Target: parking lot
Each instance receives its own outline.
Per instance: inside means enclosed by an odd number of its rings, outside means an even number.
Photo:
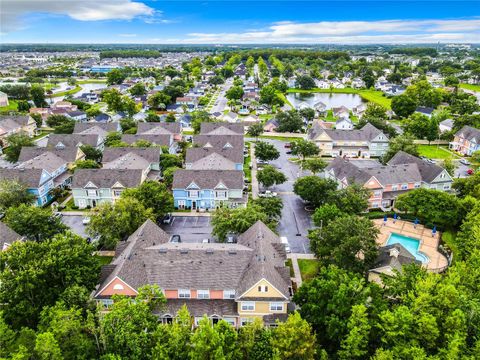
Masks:
[[[212,238],[211,234],[212,228],[210,221],[210,217],[206,216],[174,216],[172,220],[171,224],[162,224],[161,226],[168,234],[173,235],[173,234],[180,235],[182,242],[202,242],[203,239]]]
[[[68,213],[62,213],[64,214],[62,217],[62,222],[70,228],[72,232],[76,234],[85,238],[89,237],[88,236],[85,231],[85,226],[82,222],[85,216],[81,215],[68,215]]]

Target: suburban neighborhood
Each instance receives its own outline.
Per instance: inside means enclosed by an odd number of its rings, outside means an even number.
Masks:
[[[415,39],[427,35],[404,34],[406,40],[366,41],[387,20],[343,24],[367,30],[348,30],[316,43],[315,31],[326,37],[341,24],[278,22],[264,29],[235,34],[227,29],[220,35],[192,31],[183,42],[49,42],[7,41],[0,49],[0,331],[0,359],[375,359],[476,359],[480,351],[479,283],[480,229],[480,47],[476,41]],[[167,18],[149,2],[120,0],[107,13],[133,5],[130,16],[117,19],[166,26],[185,20]],[[89,3],[70,12],[42,7],[27,14],[50,14],[52,24],[60,23],[61,14],[76,23],[89,10],[87,22],[105,21]],[[455,19],[441,19],[447,29],[460,29]],[[350,37],[350,31],[364,34],[352,44],[338,36]],[[441,26],[423,19],[418,28]],[[135,39],[138,34],[120,33],[121,39]],[[304,5],[319,11],[318,2]],[[8,3],[11,14],[21,10]]]

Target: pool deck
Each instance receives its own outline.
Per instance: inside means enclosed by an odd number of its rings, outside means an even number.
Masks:
[[[432,230],[421,225],[417,225],[415,228],[413,223],[405,221],[397,220],[394,224],[393,219],[389,218],[385,225],[383,219],[375,219],[374,222],[380,230],[380,234],[377,238],[377,242],[379,246],[385,246],[391,233],[394,233],[421,240],[419,251],[428,256],[430,260],[426,265],[427,270],[436,271],[434,270],[442,269],[448,265],[448,261],[446,257],[437,250],[440,239],[440,234],[438,231],[433,238],[432,235]]]

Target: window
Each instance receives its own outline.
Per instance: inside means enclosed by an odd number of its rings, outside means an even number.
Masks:
[[[380,197],[382,195],[382,191],[381,190],[377,190],[375,191],[374,192],[374,197]]]
[[[197,190],[190,190],[192,191],[188,191],[189,197],[192,198],[197,198],[199,194],[199,191]]]
[[[240,321],[242,326],[244,326],[248,324],[253,322],[253,319],[251,318],[241,318],[241,320]]]
[[[113,305],[113,300],[111,299],[104,299],[100,300],[100,301],[105,308],[108,308]]]
[[[407,190],[408,188],[408,184],[402,184],[401,187],[402,190]]]
[[[124,288],[122,284],[115,284],[113,288],[115,290],[124,290]]]
[[[94,197],[98,196],[97,195],[97,191],[95,190],[87,190],[87,196]]]
[[[372,202],[372,208],[378,208],[378,204],[379,206],[378,202],[374,202],[373,204]]]
[[[227,191],[216,191],[215,193],[215,197],[218,198],[227,198]]]
[[[396,185],[392,185],[392,191],[397,191],[398,190],[398,186]]]
[[[271,302],[270,305],[270,311],[283,311],[284,309],[284,304],[280,302]]]
[[[259,287],[258,285],[258,292],[264,292],[264,293],[268,292],[268,286],[264,285],[260,285]]]
[[[414,188],[420,188],[421,184],[419,183],[415,183],[414,186]]]
[[[121,195],[122,191],[123,190],[114,190],[113,192],[115,197],[119,197]]]
[[[210,298],[209,294],[209,290],[197,290],[197,298],[200,299],[208,299]]]
[[[449,190],[450,189],[450,185],[448,184],[444,184],[443,187],[444,190]]]
[[[226,317],[228,318],[223,318],[223,320],[224,320],[228,323],[233,326],[235,326],[235,318],[230,318]]]
[[[235,297],[235,290],[224,290],[223,293],[223,299],[234,299]]]
[[[255,302],[242,302],[241,305],[241,310],[244,311],[254,311],[255,309]]]
[[[189,298],[191,297],[190,290],[188,289],[179,289],[178,292],[178,297],[181,298]]]

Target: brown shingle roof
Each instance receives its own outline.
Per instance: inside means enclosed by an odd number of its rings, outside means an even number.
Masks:
[[[160,155],[160,149],[155,147],[148,148],[130,147],[108,147],[104,150],[103,155],[102,162],[107,163],[115,160],[129,153],[132,153],[145,159],[150,163],[158,163]]]
[[[153,135],[149,134],[126,134],[122,136],[122,141],[130,145],[138,141],[139,140],[145,140],[155,145],[164,146],[168,146],[168,148],[171,144],[172,139],[172,135],[166,134]]]
[[[149,134],[153,135],[162,134],[169,134],[173,135],[176,134],[180,134],[181,130],[181,126],[179,122],[168,123],[166,122],[138,122],[137,134]]]
[[[47,148],[53,148],[57,147],[58,148],[57,144],[62,144],[66,147],[72,147],[84,145],[90,145],[96,148],[100,143],[100,136],[95,134],[50,134],[48,138]]]
[[[118,182],[126,188],[133,188],[140,185],[142,181],[142,170],[132,169],[129,170],[125,169],[77,169],[73,175],[72,188],[83,188],[90,182],[98,188],[112,188],[112,186]]]

